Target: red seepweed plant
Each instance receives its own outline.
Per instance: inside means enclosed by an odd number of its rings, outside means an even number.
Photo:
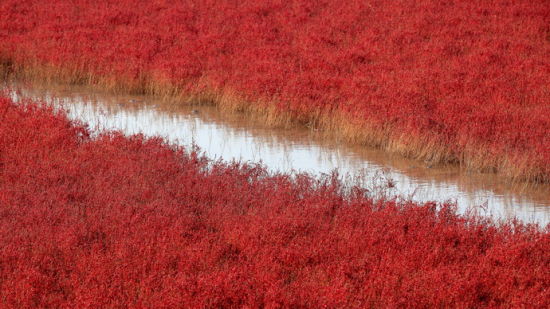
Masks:
[[[393,201],[373,201],[359,188],[344,192],[342,185],[333,178],[315,179],[305,175],[270,175],[263,167],[208,161],[196,152],[169,145],[159,138],[147,139],[139,135],[127,137],[117,132],[105,132],[97,137],[91,137],[86,127],[68,120],[64,114],[38,104],[14,103],[6,98],[0,98],[0,307],[217,307],[470,307],[548,307],[550,299],[550,229],[513,222],[496,225],[489,220],[473,216],[459,216],[451,205],[400,203]]]
[[[433,162],[459,164],[467,169],[500,173],[503,177],[543,182],[550,180],[550,91],[548,82],[550,74],[550,7],[547,0],[490,1],[305,1],[168,1],[4,0],[0,5],[0,62],[10,74],[41,79],[59,79],[76,83],[87,83],[118,91],[134,91],[179,96],[213,102],[229,110],[244,110],[277,124],[293,121],[308,123],[354,142],[371,144],[412,157]]]

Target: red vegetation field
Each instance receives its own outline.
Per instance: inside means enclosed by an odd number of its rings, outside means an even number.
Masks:
[[[36,104],[15,104],[0,97],[0,307],[179,307],[208,308],[231,307],[407,307],[549,307],[550,303],[550,230],[514,223],[498,226],[479,218],[457,216],[452,206],[370,201],[358,187],[345,195],[341,185],[332,178],[317,180],[305,176],[269,175],[262,167],[210,162],[191,152],[165,144],[162,140],[108,133],[92,139],[86,128],[71,122],[62,114]]]
[[[550,181],[550,3],[546,0],[484,1],[423,0],[419,1],[316,1],[298,0],[238,1],[216,0],[203,1],[127,0],[107,1],[85,0],[5,0],[0,3],[0,60],[13,73],[27,76],[58,78],[80,83],[90,83],[113,89],[189,95],[208,94],[217,103],[232,109],[274,114],[283,119],[292,118],[336,133],[356,142],[373,144],[417,158],[438,162],[454,162],[471,169],[500,172],[507,176],[538,181]]]

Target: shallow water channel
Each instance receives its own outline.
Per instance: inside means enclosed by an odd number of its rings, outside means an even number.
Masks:
[[[340,174],[355,179],[374,192],[381,191],[387,195],[418,201],[456,202],[460,211],[476,211],[483,215],[490,215],[496,220],[515,217],[523,221],[538,223],[544,226],[550,222],[550,185],[509,184],[492,174],[469,173],[454,167],[427,166],[422,162],[411,160],[367,147],[350,145],[331,138],[327,138],[315,131],[302,127],[280,128],[269,128],[258,121],[250,120],[246,115],[222,113],[213,106],[190,106],[146,96],[113,95],[92,90],[86,87],[48,86],[27,85],[11,83],[2,85],[3,90],[9,88],[14,98],[26,97],[40,99],[66,109],[70,118],[86,122],[93,130],[120,130],[127,134],[142,133],[147,136],[162,136],[170,142],[188,146],[196,144],[209,158],[257,163],[262,162],[269,170],[285,172],[307,172],[314,175],[327,174],[337,168]],[[388,189],[388,182],[394,185]]]

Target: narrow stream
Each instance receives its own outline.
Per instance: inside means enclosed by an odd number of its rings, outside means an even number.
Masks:
[[[302,127],[286,128],[269,128],[240,114],[223,114],[214,107],[183,106],[177,102],[164,101],[145,96],[112,95],[91,90],[85,87],[42,86],[17,84],[3,84],[2,89],[10,89],[13,98],[26,97],[43,100],[66,109],[70,118],[86,122],[93,130],[120,130],[127,134],[141,133],[147,136],[162,136],[170,142],[188,146],[195,144],[211,159],[238,160],[245,162],[262,162],[271,171],[292,172],[306,172],[317,175],[338,169],[339,174],[363,179],[362,183],[373,191],[382,190],[388,195],[419,201],[457,202],[460,212],[472,211],[491,216],[496,220],[515,217],[525,222],[539,223],[544,226],[550,222],[550,185],[509,184],[495,175],[464,172],[455,167],[429,167],[421,162],[410,160],[378,150],[342,143],[335,139],[327,139],[316,132]],[[386,186],[389,181],[395,185],[390,189]]]

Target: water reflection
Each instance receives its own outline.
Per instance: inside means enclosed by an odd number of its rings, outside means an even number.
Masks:
[[[299,127],[279,129],[268,128],[248,119],[243,115],[223,114],[213,107],[183,106],[177,102],[160,101],[149,97],[113,95],[98,93],[82,87],[49,87],[45,89],[37,86],[24,86],[17,84],[9,87],[19,91],[19,95],[12,91],[14,97],[30,97],[39,98],[65,108],[70,118],[83,121],[97,131],[104,129],[121,130],[127,134],[142,133],[148,136],[161,136],[171,142],[188,146],[195,143],[212,159],[235,160],[246,162],[261,162],[274,171],[291,172],[328,173],[337,168],[340,174],[363,175],[366,187],[383,187],[390,178],[395,187],[388,193],[418,201],[456,201],[462,213],[474,205],[482,213],[490,215],[496,219],[516,217],[527,222],[534,222],[544,225],[550,222],[550,187],[546,185],[509,185],[493,175],[471,174],[452,167],[439,167],[429,168],[418,162],[391,155],[374,149],[342,144],[338,140],[323,138],[316,132]]]

